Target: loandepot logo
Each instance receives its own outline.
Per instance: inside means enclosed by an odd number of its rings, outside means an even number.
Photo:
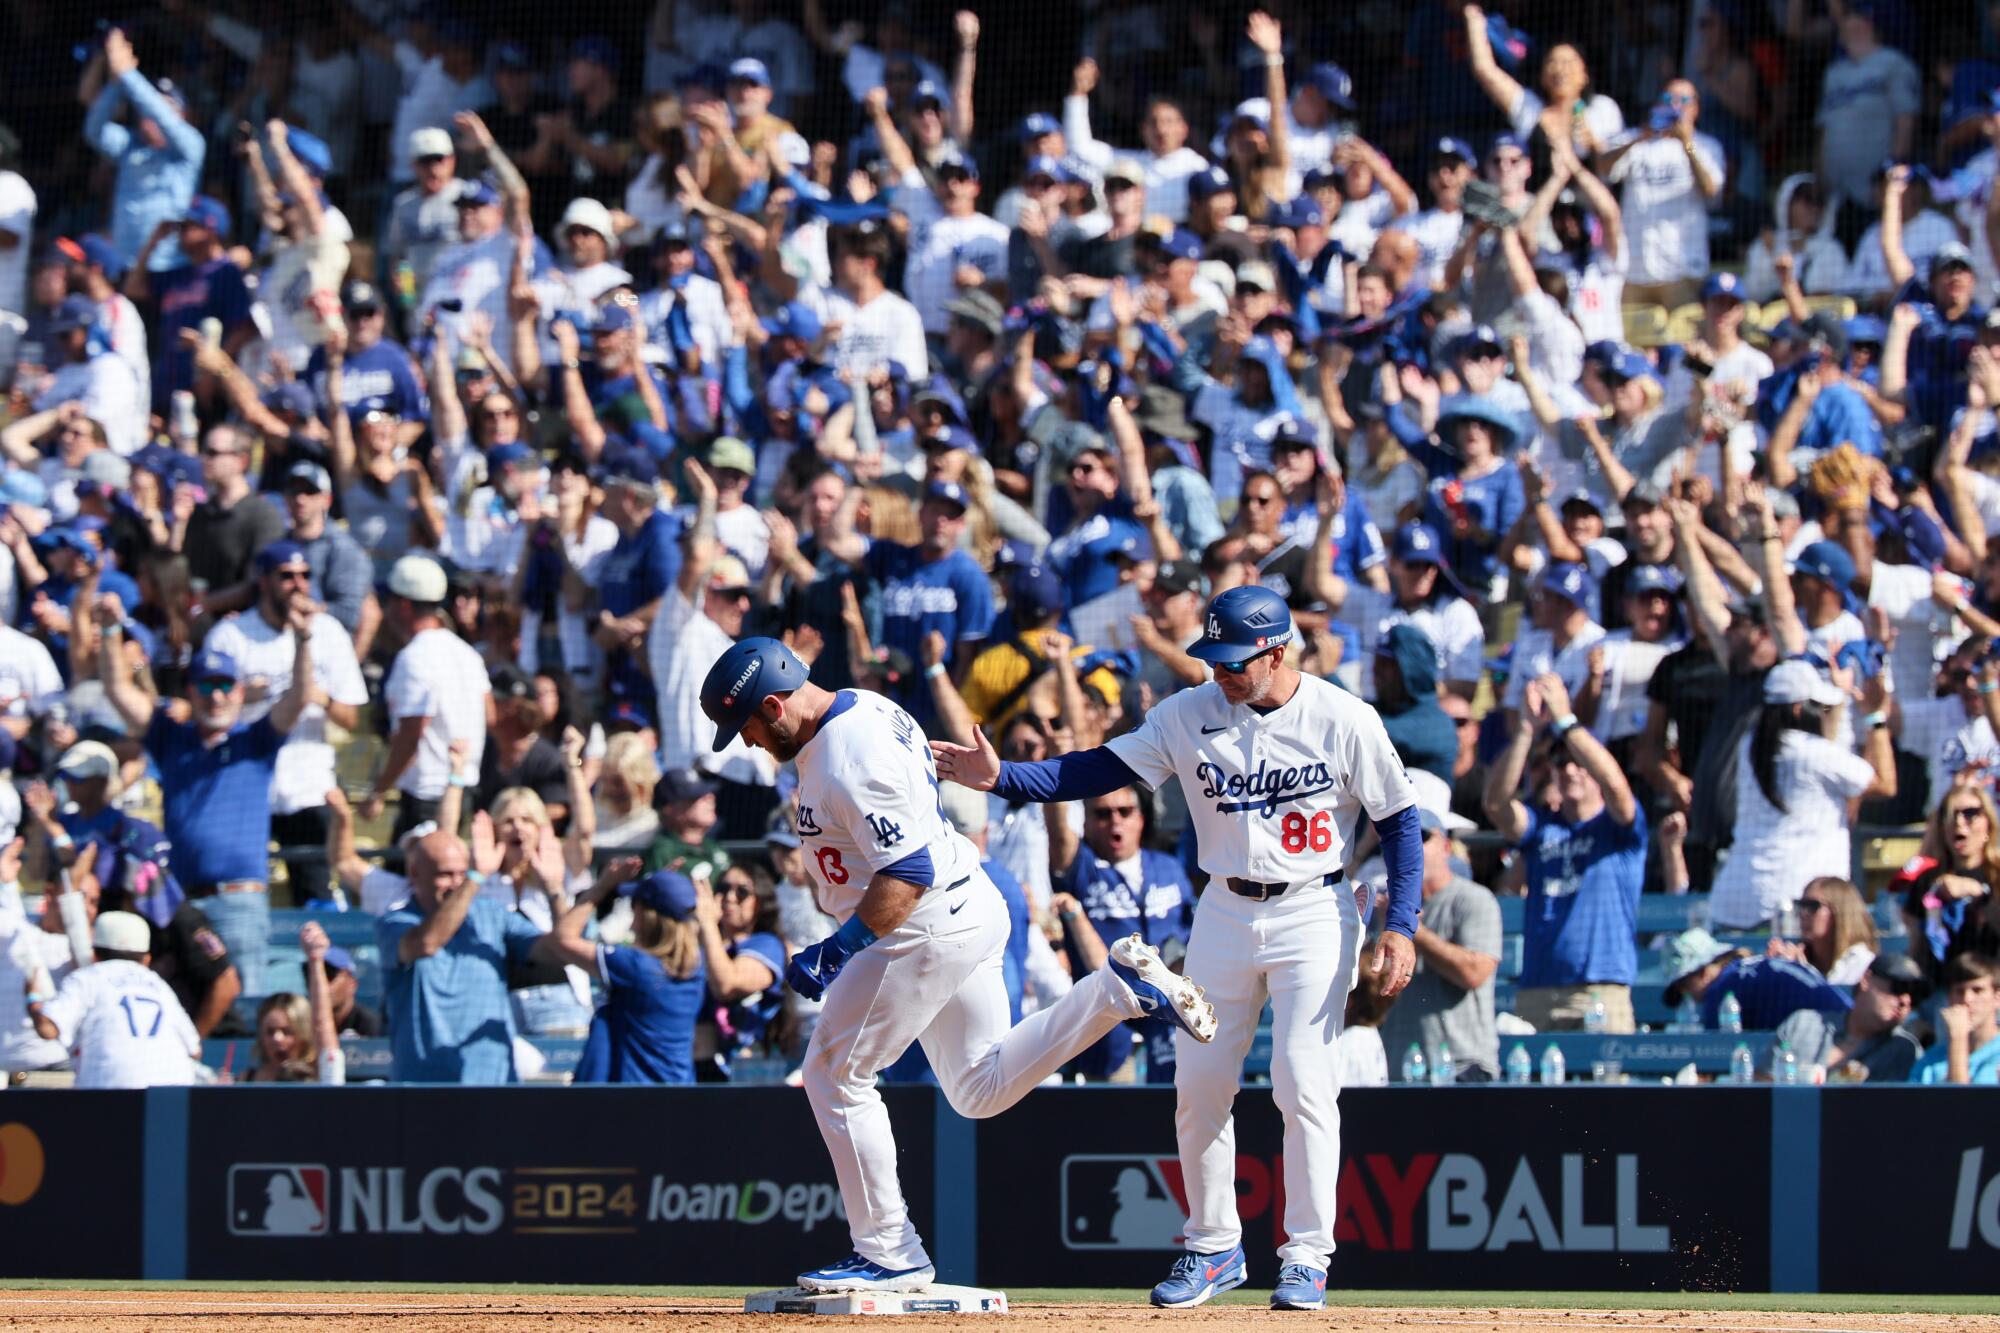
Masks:
[[[26,1203],[36,1194],[43,1179],[45,1168],[45,1155],[39,1138],[30,1128],[17,1122],[0,1125],[0,1205],[17,1206]]]
[[[782,1185],[771,1180],[755,1180],[738,1183],[705,1183],[685,1184],[656,1175],[653,1179],[646,1215],[648,1221],[731,1221],[746,1225],[761,1225],[775,1221],[809,1230],[828,1218],[846,1219],[836,1187],[828,1183]]]

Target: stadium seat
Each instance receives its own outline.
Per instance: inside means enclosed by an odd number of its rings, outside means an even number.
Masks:
[[[1688,303],[1674,309],[1668,316],[1663,342],[1669,344],[1683,344],[1693,340],[1697,335],[1704,312],[1701,303]]]
[[[1626,342],[1633,347],[1648,348],[1660,346],[1667,341],[1668,314],[1663,307],[1656,305],[1628,306],[1622,312]]]

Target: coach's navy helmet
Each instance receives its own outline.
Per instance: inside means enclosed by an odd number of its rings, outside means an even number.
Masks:
[[[1290,641],[1295,633],[1292,618],[1285,601],[1270,589],[1246,584],[1223,592],[1208,603],[1203,636],[1187,649],[1189,655],[1199,660],[1215,663],[1242,661]]]
[[[719,752],[729,745],[766,696],[791,692],[807,682],[808,669],[792,652],[776,639],[756,636],[734,644],[711,667],[701,688],[700,703],[705,714],[718,727],[713,749]]]

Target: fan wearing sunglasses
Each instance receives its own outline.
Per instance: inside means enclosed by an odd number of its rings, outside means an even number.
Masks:
[[[1343,866],[1360,817],[1371,818],[1383,844],[1391,902],[1372,965],[1388,994],[1401,991],[1414,971],[1414,937],[1421,894],[1422,842],[1414,788],[1373,707],[1293,665],[1298,635],[1286,601],[1270,589],[1247,584],[1221,593],[1208,604],[1202,636],[1186,651],[1214,669],[1211,683],[1178,692],[1148,712],[1139,728],[1102,746],[1036,763],[1004,764],[983,734],[973,748],[932,741],[939,776],[1016,801],[1076,801],[1179,777],[1210,884],[1193,921],[1185,966],[1207,986],[1219,1023],[1213,1043],[1176,1039],[1179,1153],[1188,1191],[1187,1251],[1151,1295],[1155,1306],[1195,1306],[1247,1279],[1228,1136],[1241,1067],[1267,996],[1273,1004],[1273,1085],[1284,1120],[1287,1207],[1273,1307],[1322,1309],[1336,1213],[1335,1184],[1339,1174],[1337,1019],[1357,978],[1363,928]]]

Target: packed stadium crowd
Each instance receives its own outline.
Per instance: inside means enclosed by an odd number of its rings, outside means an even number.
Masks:
[[[1777,1032],[1781,1078],[2000,1082],[2000,738],[2000,267],[2000,33],[1993,6],[1858,0],[1367,6],[1337,16],[1128,0],[1033,48],[1059,86],[981,83],[982,18],[884,5],[836,23],[815,0],[668,0],[568,32],[568,16],[364,0],[259,7],[167,0],[139,22],[66,33],[52,6],[13,7],[5,21],[30,120],[0,135],[0,769],[0,1068],[118,1087],[201,1078],[204,1039],[247,1038],[246,1080],[339,1080],[342,1036],[387,1039],[396,1080],[495,1083],[531,1074],[538,1038],[584,1038],[577,1081],[692,1082],[796,1065],[815,1007],[781,986],[788,956],[833,928],[813,900],[789,773],[738,739],[717,753],[697,696],[710,663],[745,634],[781,637],[825,688],[884,691],[935,737],[1035,760],[1101,744],[1210,671],[1187,653],[1210,595],[1254,582],[1283,596],[1299,629],[1290,660],[1374,704],[1418,789],[1425,842],[1418,978],[1392,1002],[1363,974],[1340,1050],[1347,1083],[1525,1075],[1527,1032]],[[1182,792],[1173,784],[1041,807],[944,786],[941,801],[1011,902],[1016,1013],[1051,1004],[1123,934],[1180,949],[1203,893]],[[1169,1024],[1121,1027],[1065,1072],[1090,1081],[1172,1081]],[[1642,931],[1644,895],[1690,895],[1684,931]],[[1379,928],[1381,867],[1365,830],[1352,876]],[[1861,829],[1906,831],[1912,858],[1867,865]],[[884,1076],[925,1078],[920,1050]]]

